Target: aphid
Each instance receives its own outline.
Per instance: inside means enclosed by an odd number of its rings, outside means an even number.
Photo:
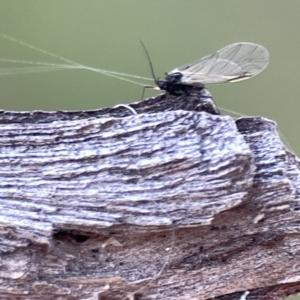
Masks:
[[[175,69],[167,73],[164,80],[155,77],[151,60],[148,52],[143,43],[142,44],[148,58],[152,74],[156,87],[145,85],[132,79],[152,80],[152,79],[139,76],[106,70],[87,66],[65,58],[22,41],[0,33],[0,38],[2,38],[63,61],[68,64],[49,63],[0,58],[0,62],[18,63],[30,65],[24,68],[18,67],[9,69],[0,67],[0,75],[6,75],[47,71],[71,69],[83,69],[95,72],[125,81],[144,86],[143,95],[145,88],[154,88],[160,90],[164,90],[170,94],[178,96],[190,92],[196,87],[204,92],[204,85],[209,84],[217,83],[236,82],[250,78],[258,74],[266,68],[269,62],[269,54],[266,48],[257,44],[245,42],[231,44],[213,53],[194,62]],[[202,95],[202,98],[212,98],[211,95]]]
[[[164,90],[173,95],[181,95],[186,92],[191,91],[193,87],[203,87],[208,84],[217,84],[231,82],[235,82],[247,79],[257,75],[265,69],[269,62],[269,53],[265,47],[254,43],[242,42],[229,45],[215,52],[192,63],[184,65],[165,74],[165,80],[161,80],[155,77],[152,63],[148,52],[144,44],[142,44],[147,56],[150,66],[153,78],[159,90]],[[144,88],[148,88],[151,86],[147,86]]]

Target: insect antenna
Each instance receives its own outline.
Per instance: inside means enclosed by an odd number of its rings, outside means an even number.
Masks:
[[[146,47],[142,41],[140,41],[145,52],[149,63],[153,79],[154,79],[154,81],[155,83],[157,79],[156,78],[154,71],[153,65],[148,51]]]
[[[152,76],[155,83],[156,85],[158,80],[156,77],[154,71],[153,65],[148,51],[146,47],[142,41],[140,39],[140,41],[145,52],[149,63]],[[161,89],[157,86],[146,85],[145,87],[144,85],[142,96],[142,100],[143,98],[145,93],[145,89],[150,88],[159,90]]]

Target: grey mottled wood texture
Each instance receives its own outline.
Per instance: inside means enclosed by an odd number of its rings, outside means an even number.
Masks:
[[[299,160],[283,146],[277,133],[275,122],[262,118],[242,118],[236,121],[229,117],[205,112],[218,113],[209,98],[199,100],[200,95],[174,97],[165,95],[132,105],[138,114],[134,115],[124,107],[83,112],[0,112],[0,228],[1,236],[0,299],[99,299],[103,300],[138,299],[238,299],[247,289],[250,293],[246,299],[282,299],[300,289],[300,262],[299,201],[300,183]]]

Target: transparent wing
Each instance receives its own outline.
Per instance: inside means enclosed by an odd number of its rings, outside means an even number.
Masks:
[[[183,74],[181,81],[183,83],[192,85],[201,84],[208,84],[230,82],[234,82],[250,78],[257,75],[265,69],[269,62],[269,54],[266,48],[260,45],[252,43],[243,42],[239,43],[234,43],[223,48],[214,53],[202,58],[195,62],[175,69],[168,73],[169,74],[179,72]]]

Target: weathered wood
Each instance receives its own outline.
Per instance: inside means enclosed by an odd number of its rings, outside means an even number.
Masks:
[[[299,271],[300,267],[299,203],[300,183],[299,160],[286,149],[278,136],[275,123],[263,118],[242,118],[236,121],[228,116],[213,115],[203,111],[219,113],[203,89],[200,96],[196,93],[185,97],[160,96],[131,105],[139,114],[134,115],[124,107],[83,112],[0,112],[0,216],[1,246],[0,299],[188,299],[239,299],[244,292],[250,290],[247,299],[283,299],[286,295],[297,292],[300,287]]]

